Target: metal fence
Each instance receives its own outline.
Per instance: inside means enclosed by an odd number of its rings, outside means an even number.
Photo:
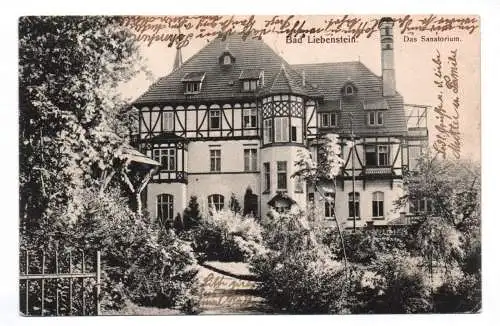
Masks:
[[[51,252],[39,250],[30,250],[22,249],[20,253],[20,275],[19,279],[20,299],[20,310],[23,315],[54,316],[85,315],[100,315],[99,303],[101,280],[100,252],[98,251],[90,255],[80,250],[65,249],[61,250],[56,249]]]

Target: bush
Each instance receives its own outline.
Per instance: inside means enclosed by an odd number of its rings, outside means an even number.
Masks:
[[[198,253],[201,260],[240,261],[246,261],[253,256],[261,249],[262,238],[261,231],[261,227],[254,219],[242,217],[239,213],[235,213],[228,210],[212,211],[209,216],[201,221],[199,226],[192,231],[191,235],[193,242],[194,249]]]
[[[279,310],[294,313],[347,313],[345,302],[346,294],[349,289],[348,272],[324,244],[317,240],[317,236],[314,230],[310,227],[304,214],[296,212],[296,213],[273,214],[271,221],[265,228],[264,237],[266,249],[262,251],[251,260],[251,271],[257,274],[261,280],[258,288],[270,304]]]
[[[364,287],[365,290],[370,288],[371,295],[376,294],[367,300],[362,308],[362,312],[383,313],[423,313],[432,311],[432,299],[429,284],[425,281],[426,275],[421,267],[422,259],[408,256],[406,252],[396,250],[389,254],[383,255],[376,260],[373,265],[366,267],[365,274],[372,274],[371,278]]]
[[[478,312],[481,308],[481,282],[479,274],[472,274],[458,273],[458,275],[447,277],[444,283],[438,288],[433,297],[435,306],[435,311],[441,313],[453,313]]]
[[[353,263],[357,263],[366,265],[370,264],[383,255],[391,253],[394,250],[407,250],[407,234],[404,229],[400,230],[382,229],[382,230],[362,228],[355,233],[349,232],[344,232],[344,237],[346,253],[348,260]],[[332,228],[329,228],[322,231],[321,238],[322,242],[328,246],[335,256],[342,257],[342,248],[338,231]]]
[[[196,301],[197,279],[196,261],[193,251],[188,243],[177,238],[173,230],[166,230],[157,223],[153,223],[148,217],[138,217],[129,209],[125,200],[119,197],[117,192],[108,193],[101,197],[90,191],[82,196],[82,213],[68,232],[66,239],[72,239],[75,247],[92,251],[101,250],[101,254],[104,274],[102,291],[103,299],[103,309],[118,309],[122,308],[127,298],[139,305],[152,305],[160,307],[168,307],[183,308],[183,306],[195,306],[192,302]]]

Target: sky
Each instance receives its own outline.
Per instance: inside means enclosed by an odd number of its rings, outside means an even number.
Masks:
[[[443,75],[450,74],[450,67],[446,59],[455,49],[457,54],[458,85],[459,109],[460,116],[458,120],[461,139],[460,157],[480,161],[480,42],[479,29],[472,33],[461,30],[456,30],[439,34],[428,32],[416,32],[412,35],[407,32],[403,35],[396,23],[394,29],[394,55],[396,78],[396,89],[404,96],[405,103],[412,104],[427,105],[431,107],[428,113],[429,144],[431,148],[439,133],[435,127],[439,122],[432,108],[439,105],[438,94],[439,90],[434,82],[436,65],[432,60],[436,58],[437,50],[441,54]],[[293,44],[286,43],[284,34],[269,34],[264,36],[264,41],[290,64],[353,61],[360,61],[376,74],[381,76],[381,59],[379,35],[377,31],[370,37],[360,36],[356,43],[318,44],[311,43]],[[141,43],[141,51],[148,68],[152,73],[154,80],[171,72],[176,50],[173,47],[169,48],[166,42],[157,41],[149,45]],[[142,94],[153,83],[145,75],[141,75],[123,87],[125,94],[132,99]],[[182,51],[184,62],[199,50],[211,39],[194,39]],[[459,36],[460,42],[423,42],[420,36],[438,36]],[[333,16],[298,16],[297,19],[305,19],[310,26],[320,26],[323,21]],[[443,97],[443,105],[449,114],[454,113],[452,100],[455,94],[446,91]],[[261,23],[270,17],[256,16],[256,22]],[[373,17],[363,16],[351,16],[369,21]],[[417,42],[408,42],[408,36],[417,38]],[[452,157],[452,152],[448,149],[448,155]],[[416,20],[423,17],[411,16]]]

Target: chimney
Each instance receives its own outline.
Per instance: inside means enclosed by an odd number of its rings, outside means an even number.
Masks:
[[[306,84],[306,75],[305,70],[302,70],[302,86],[304,87]]]
[[[383,96],[394,96],[396,93],[396,85],[395,76],[394,61],[393,38],[393,32],[394,20],[389,17],[384,17],[380,19],[379,26],[380,35],[381,51],[382,80],[383,86],[382,85]]]

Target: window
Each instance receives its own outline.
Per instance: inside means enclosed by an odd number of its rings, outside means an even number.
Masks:
[[[389,149],[388,145],[365,145],[365,157],[366,165],[370,167],[385,166],[389,166]]]
[[[293,142],[297,141],[297,128],[296,126],[292,126],[291,129],[291,141],[295,141]]]
[[[218,150],[210,150],[210,171],[215,172],[221,171],[221,150],[217,149]]]
[[[161,195],[157,195],[157,217],[160,221],[164,222],[173,220],[174,216],[173,203],[173,196],[169,194],[159,194]]]
[[[246,92],[254,91],[257,89],[258,85],[258,79],[249,79],[247,80],[243,80],[243,91]]]
[[[370,111],[372,112],[368,112],[368,125],[373,126],[382,126],[383,124],[383,112],[379,111]]]
[[[163,130],[166,131],[173,131],[174,129],[174,112],[164,112]]]
[[[191,93],[191,94],[195,93],[199,93],[200,89],[200,82],[187,82],[186,85],[186,93]]]
[[[225,55],[223,60],[223,64],[226,65],[230,65],[231,63],[231,56],[229,55]]]
[[[337,113],[322,113],[321,116],[321,127],[336,127],[337,125]]]
[[[271,142],[272,123],[272,120],[270,119],[265,119],[263,125],[263,143],[266,144]]]
[[[335,194],[333,193],[325,193],[325,198],[326,196],[328,200],[325,200],[325,217],[329,218],[333,218],[335,213],[334,210],[335,204],[334,206]]]
[[[222,210],[224,207],[224,196],[219,194],[213,194],[209,196],[208,197],[209,208],[213,208],[216,210]]]
[[[286,117],[278,117],[276,118],[275,119],[275,141],[278,142],[288,142],[289,140],[289,128],[288,130],[289,124],[289,119]]]
[[[277,164],[277,189],[280,190],[287,190],[287,162],[285,161],[278,161]]]
[[[257,112],[256,108],[252,108],[250,109],[244,109],[243,112],[243,127],[246,128],[253,128],[257,127]]]
[[[244,149],[244,171],[256,171],[257,169],[257,149]]]
[[[382,192],[374,192],[372,195],[372,216],[375,217],[384,217],[384,193]]]
[[[349,218],[354,218],[354,216],[359,219],[360,217],[360,205],[359,200],[360,202],[360,198],[359,192],[355,192],[353,197],[353,192],[350,192],[348,196],[349,196],[349,204],[348,202],[349,208]]]
[[[348,96],[353,95],[354,93],[354,88],[350,85],[349,85],[345,87],[345,95]]]
[[[210,110],[210,129],[220,129],[221,127],[221,123],[220,114],[221,114],[220,110]]]
[[[421,198],[419,199],[414,199],[410,201],[410,213],[415,214],[422,214],[431,213],[432,211],[432,203],[430,199],[426,198]]]
[[[159,149],[153,149],[153,159],[161,163],[162,168],[165,170],[171,171],[175,171],[176,169],[175,163],[176,161],[176,152],[175,148],[161,148]]]
[[[270,190],[271,177],[270,174],[270,163],[266,162],[267,163],[263,163],[264,173],[264,192],[269,192]]]

